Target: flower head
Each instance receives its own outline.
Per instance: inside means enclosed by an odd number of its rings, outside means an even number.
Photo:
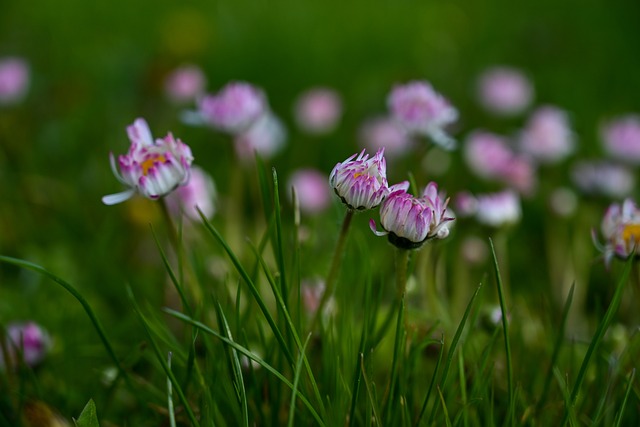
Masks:
[[[157,199],[169,193],[179,186],[187,183],[193,158],[190,148],[179,139],[175,139],[170,132],[164,139],[158,139],[154,142],[147,123],[144,119],[139,118],[126,129],[131,143],[128,154],[118,156],[119,173],[116,164],[116,160],[113,154],[110,155],[112,169],[117,179],[130,188],[124,192],[103,197],[102,202],[108,205],[117,204],[130,198],[137,192],[150,199]]]
[[[360,146],[375,151],[384,148],[387,156],[400,156],[410,150],[413,143],[413,141],[404,127],[394,120],[386,117],[377,117],[368,120],[362,124],[359,132]]]
[[[0,367],[4,365],[3,353],[7,353],[10,358],[10,364],[15,363],[16,355],[20,355],[26,365],[33,367],[42,361],[51,347],[51,340],[47,332],[34,322],[27,322],[25,323],[13,323],[8,325],[6,329],[6,339],[5,343],[0,343],[0,347],[4,347],[4,351],[0,351]]]
[[[529,106],[533,98],[534,92],[532,85],[528,79],[518,70],[510,67],[499,66],[488,69],[481,75],[478,81],[478,95],[480,103],[488,110],[493,113],[499,115],[514,115],[520,113]]]
[[[435,142],[445,148],[451,149],[455,147],[455,140],[443,131],[444,127],[456,121],[458,117],[458,112],[443,96],[436,92],[429,83],[421,81],[415,81],[402,85],[396,86],[389,95],[387,101],[392,117],[402,125],[409,132],[428,136]]]
[[[338,93],[332,89],[324,88],[314,88],[303,93],[298,99],[295,105],[295,116],[298,126],[303,130],[312,134],[325,134],[334,130],[337,125],[342,113],[342,102]]]
[[[485,194],[477,196],[476,219],[482,224],[497,227],[515,223],[519,221],[522,215],[521,211],[520,200],[517,194],[509,190],[497,193]]]
[[[583,161],[574,165],[572,169],[572,178],[577,187],[583,192],[589,194],[602,195],[615,198],[620,198],[628,196],[634,188],[635,182],[635,178],[631,170],[621,165],[604,161]]]
[[[640,116],[632,115],[628,115],[614,120],[606,124],[602,130],[602,137],[605,149],[611,156],[622,161],[634,164],[640,163]]]
[[[431,181],[424,190],[422,197],[417,198],[407,193],[405,189],[399,189],[393,192],[382,202],[380,210],[380,220],[383,231],[377,231],[375,221],[370,219],[370,228],[376,235],[381,236],[387,235],[391,243],[402,249],[415,249],[420,247],[428,240],[434,238],[443,239],[449,235],[448,223],[455,218],[447,216],[448,199],[444,199],[438,192],[437,185]]]
[[[165,81],[165,93],[170,100],[176,103],[182,103],[192,101],[201,95],[204,91],[206,84],[206,77],[200,68],[194,65],[186,65],[176,69],[169,74]]]
[[[372,209],[379,205],[390,192],[386,175],[386,161],[383,155],[385,149],[380,149],[372,159],[363,151],[359,154],[354,154],[342,163],[336,164],[331,173],[329,179],[330,184],[336,193],[349,209],[360,210]],[[408,183],[401,183],[391,188],[408,188]]]
[[[293,173],[289,180],[289,188],[294,187],[301,211],[311,214],[318,213],[326,209],[329,205],[331,201],[331,196],[330,191],[326,184],[327,179],[325,175],[314,169],[299,169]]]
[[[223,87],[217,94],[204,96],[199,105],[200,113],[205,122],[222,131],[234,134],[245,131],[267,111],[267,103],[264,93],[259,89],[248,83],[242,82],[232,82]]]
[[[8,57],[0,59],[0,105],[7,104],[11,104],[20,101],[25,95],[27,91],[29,83],[29,66],[23,59],[16,57]]]
[[[573,152],[575,144],[574,135],[571,129],[567,113],[564,111],[554,107],[546,106],[535,111],[528,121],[520,139],[520,147],[522,151],[541,163],[555,163],[564,159]]]
[[[271,158],[283,148],[286,142],[287,135],[287,131],[282,121],[271,112],[265,112],[245,130],[235,135],[234,142],[235,151],[240,159],[247,161],[253,159],[256,152],[265,158]]]
[[[191,168],[189,181],[185,185],[180,186],[166,197],[169,209],[175,214],[182,212],[190,219],[197,221],[201,219],[197,209],[201,211],[206,218],[211,218],[215,212],[215,208],[214,201],[216,197],[216,190],[214,182],[210,176],[200,168],[194,166]]]
[[[602,220],[601,229],[602,235],[605,240],[605,244],[601,245],[597,240],[594,231],[593,235],[595,244],[604,254],[605,263],[607,267],[614,256],[624,259],[628,258],[637,248],[640,241],[640,211],[632,199],[628,198],[621,204],[615,203],[609,206]]]

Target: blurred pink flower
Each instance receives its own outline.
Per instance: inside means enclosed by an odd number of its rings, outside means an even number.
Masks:
[[[387,156],[392,157],[399,156],[409,151],[414,142],[403,127],[395,121],[386,117],[377,117],[367,120],[361,127],[359,133],[360,146],[367,149],[374,151],[384,148]]]
[[[531,104],[534,94],[533,86],[521,71],[513,68],[501,66],[497,66],[489,69],[482,73],[478,81],[478,95],[480,103],[488,110],[494,114],[503,115],[514,115],[523,111]]]
[[[177,103],[184,103],[193,101],[203,94],[207,83],[205,75],[200,68],[194,65],[185,65],[174,70],[165,78],[165,93],[172,102]]]
[[[476,236],[468,236],[463,241],[460,249],[462,258],[467,263],[474,265],[482,264],[488,258],[489,252],[488,246],[484,239]]]
[[[460,217],[470,217],[476,214],[478,209],[478,201],[471,193],[466,191],[463,191],[455,195],[454,200],[456,212]]]
[[[473,132],[466,138],[464,146],[464,157],[471,170],[480,177],[490,179],[494,179],[502,177],[514,155],[506,139],[498,135],[488,132],[479,130]]]
[[[602,130],[602,139],[604,143],[604,147],[608,154],[619,160],[633,164],[640,164],[640,116],[634,115],[627,115],[616,119],[606,123]]]
[[[596,246],[603,252],[606,266],[609,266],[611,259],[615,256],[624,259],[628,258],[635,249],[637,249],[640,242],[640,211],[632,199],[626,198],[622,204],[614,203],[608,208],[603,218],[601,226],[601,231],[606,243],[602,246],[597,240],[595,236],[595,232],[592,233]]]
[[[28,64],[24,59],[17,57],[0,58],[0,105],[9,105],[21,101],[25,96],[28,89],[30,78],[30,72]]]
[[[555,163],[564,159],[574,151],[575,145],[575,139],[566,112],[555,107],[546,106],[538,109],[531,115],[520,137],[520,147],[523,152],[529,155],[538,162],[543,163]]]
[[[288,188],[295,188],[296,193],[300,208],[303,213],[314,214],[324,211],[329,205],[331,201],[331,197],[330,188],[327,181],[327,177],[320,172],[314,169],[299,169],[293,173],[289,179]]]
[[[406,84],[394,87],[387,99],[388,106],[391,112],[392,117],[410,133],[426,135],[443,148],[450,149],[455,148],[456,142],[443,129],[457,120],[458,112],[443,96],[436,92],[428,82],[422,81],[413,81]]]
[[[552,192],[549,198],[549,205],[552,211],[557,215],[561,217],[570,217],[576,212],[578,205],[578,198],[574,191],[565,187],[559,187]]]
[[[372,159],[364,150],[359,154],[354,154],[343,162],[336,164],[331,173],[329,179],[330,185],[343,202],[350,209],[359,210],[375,209],[390,192],[398,188],[408,189],[408,182],[397,184],[389,188],[386,176],[386,161],[383,155],[385,149],[380,149]]]
[[[272,113],[267,111],[263,114],[246,129],[240,132],[235,135],[234,144],[236,153],[241,160],[246,161],[252,161],[256,152],[264,158],[270,158],[282,150],[286,142],[287,132],[282,121]]]
[[[156,199],[169,193],[179,186],[187,183],[193,157],[189,147],[170,133],[164,139],[158,139],[154,142],[147,123],[144,119],[138,118],[126,129],[131,143],[128,154],[118,156],[119,173],[116,164],[116,159],[111,152],[110,157],[112,170],[118,181],[130,188],[123,192],[102,197],[103,203],[110,205],[119,203],[128,199],[137,192],[150,199]]]
[[[339,94],[332,89],[319,87],[311,89],[301,94],[296,102],[294,111],[296,122],[301,129],[311,134],[325,134],[333,131],[336,127],[342,115],[342,102]]]
[[[267,104],[265,96],[261,90],[246,82],[231,82],[221,89],[217,94],[204,96],[200,101],[199,109],[204,121],[214,127],[222,131],[234,134],[246,131],[267,111]]]
[[[444,199],[443,195],[438,194],[437,184],[431,181],[425,189],[421,197],[417,198],[407,193],[405,189],[399,189],[391,193],[382,203],[380,209],[380,221],[383,231],[377,231],[375,221],[370,219],[370,228],[378,236],[388,236],[390,242],[401,249],[416,249],[420,247],[428,240],[434,238],[443,239],[449,235],[448,223],[455,218],[447,216],[448,199]]]
[[[477,207],[476,218],[480,224],[496,227],[517,223],[521,217],[521,211],[520,200],[516,192],[508,190],[496,193],[484,194],[476,196],[477,202]]]
[[[211,177],[199,167],[192,166],[189,180],[186,184],[179,187],[173,192],[166,196],[166,200],[171,211],[176,215],[183,213],[189,218],[198,222],[201,218],[198,212],[197,207],[209,220],[214,214],[216,209],[214,203],[216,196],[216,192],[215,185]]]
[[[514,153],[505,138],[486,131],[475,131],[466,138],[464,149],[464,157],[471,170],[483,178],[494,180],[504,183],[524,194],[531,194],[536,186],[536,176],[534,166],[528,158]]]
[[[587,194],[602,195],[614,198],[619,198],[629,196],[635,185],[635,178],[632,172],[624,166],[604,161],[582,161],[574,165],[572,169],[572,178],[578,189]]]
[[[16,356],[20,355],[24,363],[28,366],[33,367],[40,363],[45,357],[51,346],[51,340],[47,332],[34,322],[27,322],[23,323],[13,323],[6,326],[6,341],[0,345],[4,346],[4,351],[0,351],[0,367],[6,365],[2,355],[6,351],[10,359],[8,365],[14,365],[16,362]]]

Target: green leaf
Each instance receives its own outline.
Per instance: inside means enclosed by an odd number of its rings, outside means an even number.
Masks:
[[[91,398],[85,406],[78,419],[73,421],[77,427],[99,427],[99,424],[97,416],[96,407],[94,402]]]

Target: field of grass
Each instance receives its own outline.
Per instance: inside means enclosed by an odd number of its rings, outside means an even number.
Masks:
[[[104,426],[369,425],[396,426],[575,425],[640,425],[640,384],[637,379],[640,271],[634,257],[615,257],[607,264],[590,235],[604,242],[600,228],[607,206],[640,196],[636,186],[638,162],[612,159],[605,149],[601,128],[618,117],[640,113],[639,3],[629,0],[513,3],[433,0],[423,1],[202,1],[21,2],[9,0],[0,12],[0,58],[21,57],[29,66],[29,83],[24,98],[0,104],[0,342],[0,426]],[[404,153],[386,158],[389,185],[408,179],[416,196],[433,180],[448,195],[454,216],[448,236],[411,251],[400,250],[369,230],[370,218],[381,230],[379,208],[351,214],[328,183],[333,166],[362,150],[360,127],[367,118],[389,114],[387,98],[393,87],[411,81],[427,81],[457,109],[460,117],[445,129],[458,141],[458,148],[448,152],[423,135]],[[534,164],[534,187],[518,195],[521,214],[505,225],[489,226],[460,212],[460,194],[495,192],[514,185],[513,179],[488,179],[475,173],[464,148],[477,128],[505,136],[513,150],[533,111],[547,104],[567,112],[574,149],[557,163]],[[209,219],[174,215],[163,200],[150,200],[139,195],[111,207],[100,199],[123,189],[109,167],[109,153],[122,154],[130,147],[126,129],[137,117],[146,119],[155,137],[171,132],[191,147],[193,162],[215,181],[214,212]],[[234,81],[247,81],[261,89],[286,129],[286,144],[274,155],[241,156],[231,135],[184,119],[197,108],[194,101],[178,104],[167,98],[165,83],[172,70],[191,63],[203,69],[209,94]],[[519,68],[535,88],[534,100],[523,112],[506,117],[490,113],[477,101],[477,76],[495,64]],[[338,127],[324,134],[307,133],[296,121],[294,106],[300,92],[319,86],[335,89],[343,103]],[[324,175],[331,202],[320,212],[299,211],[292,197],[290,177],[302,168],[312,168]],[[576,183],[575,171],[580,162],[605,160],[627,172],[631,185],[612,180],[613,191],[589,191]],[[7,338],[11,325],[35,321],[49,337],[38,363],[17,362],[10,354],[25,351]],[[635,217],[618,237],[632,245],[640,235]],[[628,138],[640,153],[640,135]]]

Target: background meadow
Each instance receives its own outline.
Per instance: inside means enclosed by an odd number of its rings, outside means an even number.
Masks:
[[[122,190],[109,168],[109,153],[125,153],[129,145],[125,127],[143,116],[158,138],[170,131],[192,147],[196,164],[212,176],[217,192],[212,223],[254,278],[281,331],[290,330],[246,238],[258,246],[266,234],[264,260],[276,281],[286,277],[290,291],[288,304],[302,344],[311,328],[297,284],[324,280],[327,274],[345,210],[336,197],[322,214],[303,214],[297,227],[287,181],[297,169],[313,167],[328,176],[335,164],[360,151],[359,128],[368,117],[387,114],[386,97],[395,84],[427,79],[461,114],[449,131],[461,144],[476,128],[514,137],[536,106],[551,104],[567,111],[577,145],[572,155],[557,164],[537,168],[537,190],[522,198],[522,218],[513,225],[496,228],[482,225],[470,218],[458,218],[449,237],[411,253],[407,301],[409,329],[404,364],[391,363],[395,333],[393,248],[368,230],[369,218],[379,219],[376,211],[355,214],[336,287],[333,319],[305,347],[326,408],[314,399],[314,387],[301,369],[300,387],[326,425],[414,425],[432,378],[444,336],[443,362],[453,364],[440,396],[433,387],[422,425],[552,424],[565,415],[565,405],[588,347],[623,275],[624,263],[615,259],[608,270],[590,239],[609,203],[638,195],[635,185],[626,195],[588,194],[577,188],[571,174],[579,160],[605,158],[600,129],[607,120],[640,110],[639,3],[632,1],[485,3],[469,1],[327,1],[107,2],[21,2],[8,0],[0,12],[0,56],[22,56],[30,66],[29,90],[22,101],[0,107],[0,254],[37,263],[74,286],[93,308],[131,381],[113,379],[117,371],[86,312],[76,300],[50,279],[7,263],[0,264],[0,325],[34,320],[50,334],[52,346],[39,366],[0,373],[0,425],[42,425],[21,414],[38,401],[70,423],[93,398],[102,426],[169,426],[165,374],[126,288],[130,287],[162,353],[174,352],[173,369],[202,425],[285,425],[290,419],[291,390],[259,366],[243,364],[248,416],[237,398],[238,378],[232,350],[164,312],[163,307],[184,311],[171,283],[153,234],[175,270],[184,270],[194,317],[219,332],[226,319],[239,344],[252,348],[293,383],[297,370],[287,360],[223,248],[198,221],[180,220],[186,257],[175,257],[159,203],[139,197],[115,206],[104,206],[100,197]],[[216,92],[230,81],[245,80],[265,90],[271,108],[288,129],[285,147],[260,163],[238,160],[230,137],[205,126],[191,126],[181,119],[195,103],[175,104],[166,96],[165,81],[172,71],[185,64],[199,65],[207,78],[206,92]],[[640,385],[628,379],[638,358],[638,273],[634,270],[625,286],[622,301],[590,364],[574,414],[566,415],[573,425],[638,425]],[[410,153],[387,159],[389,183],[412,178],[420,190],[432,179],[453,198],[460,192],[486,193],[506,185],[478,178],[469,168],[461,148],[448,153],[422,137]],[[494,64],[520,68],[536,88],[533,103],[524,113],[505,118],[489,113],[477,102],[477,76]],[[334,88],[342,97],[343,113],[336,129],[322,136],[306,133],[295,122],[294,105],[299,94],[316,85]],[[509,315],[514,387],[507,384],[505,348],[500,325],[490,319],[499,304],[489,238],[495,243]],[[549,201],[556,188],[568,188],[577,196],[575,209],[561,216]],[[271,167],[277,172],[283,244],[268,226],[274,207]],[[297,400],[295,425],[317,424],[309,408]],[[393,366],[399,366],[397,389],[405,399],[386,401]],[[180,400],[175,396],[177,425],[193,424]],[[457,352],[447,353],[459,325],[465,326]],[[290,331],[285,335],[295,363],[299,353]],[[575,281],[571,310],[563,318],[563,305]],[[548,370],[555,348],[560,348],[555,373]],[[536,407],[550,377],[545,405]],[[284,253],[284,272],[278,262],[280,247]],[[193,374],[193,357],[203,377]],[[560,347],[555,343],[565,324]],[[481,282],[477,298],[467,306]]]

